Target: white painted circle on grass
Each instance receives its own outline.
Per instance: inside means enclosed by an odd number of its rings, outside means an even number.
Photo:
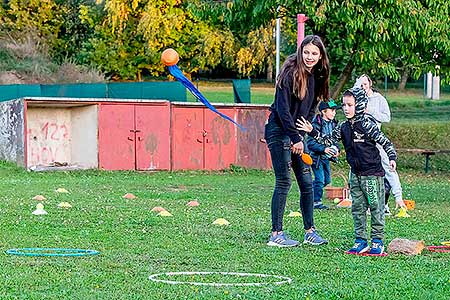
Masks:
[[[153,274],[149,276],[149,279],[154,282],[157,282],[171,284],[185,284],[201,286],[213,286],[217,287],[226,286],[253,286],[274,285],[289,284],[293,281],[291,278],[283,276],[266,274],[247,273],[229,272],[167,272],[165,273]],[[279,281],[271,282],[255,282],[235,283],[213,282],[193,282],[185,281],[167,280],[157,278],[163,276],[178,276],[180,275],[220,275],[224,276],[247,277],[272,278],[275,278]]]

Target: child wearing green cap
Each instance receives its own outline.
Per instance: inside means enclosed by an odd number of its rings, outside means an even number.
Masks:
[[[314,138],[309,137],[307,140],[307,145],[313,160],[312,169],[314,174],[313,189],[313,193],[314,209],[327,209],[329,208],[322,203],[323,188],[331,182],[331,171],[330,160],[335,162],[339,153],[339,148],[337,144],[326,146],[317,142]],[[319,109],[320,113],[315,116],[312,121],[312,126],[324,136],[331,134],[337,123],[336,119],[335,121],[336,109],[340,107],[335,103],[333,99],[331,99],[327,102],[321,102],[319,105]]]

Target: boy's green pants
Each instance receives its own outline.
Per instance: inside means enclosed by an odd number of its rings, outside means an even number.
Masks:
[[[385,222],[384,215],[384,186],[383,177],[377,176],[358,176],[350,172],[350,179],[349,183],[352,202],[352,214],[354,222],[355,234],[356,238],[367,240],[366,225],[367,213],[367,209],[370,208],[371,229],[371,233],[370,235],[371,239],[384,239],[384,226]]]

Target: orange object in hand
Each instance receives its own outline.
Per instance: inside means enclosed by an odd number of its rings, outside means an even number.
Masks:
[[[312,165],[313,161],[311,156],[309,154],[303,153],[301,156],[302,160],[305,164],[310,165],[308,166]]]
[[[179,59],[179,55],[178,54],[174,49],[170,48],[168,48],[162,52],[161,58],[161,62],[166,66],[172,66],[178,63]]]

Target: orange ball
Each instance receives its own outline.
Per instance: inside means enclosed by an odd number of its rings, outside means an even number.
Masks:
[[[177,52],[173,49],[172,48],[168,48],[162,52],[161,58],[161,62],[166,66],[172,66],[176,64],[179,60],[179,56]]]
[[[313,161],[311,156],[309,154],[303,153],[301,156],[303,162],[308,165],[312,165]]]

